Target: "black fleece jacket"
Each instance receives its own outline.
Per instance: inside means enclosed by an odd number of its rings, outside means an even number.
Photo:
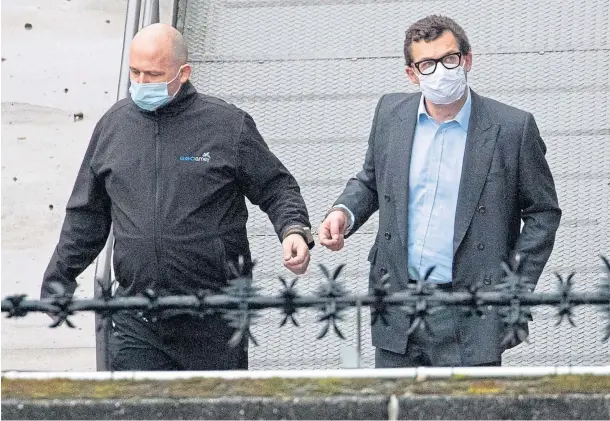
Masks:
[[[215,98],[199,94],[191,83],[187,82],[173,101],[154,112],[143,111],[129,98],[117,102],[96,125],[68,203],[59,241],[44,276],[41,296],[50,296],[52,281],[62,284],[70,295],[76,289],[76,279],[94,260],[103,248],[112,226],[115,240],[113,261],[116,278],[119,284],[118,295],[133,296],[152,286],[160,295],[196,293],[202,289],[219,290],[231,276],[227,263],[243,256],[247,264],[251,262],[246,226],[247,216],[246,197],[267,213],[281,241],[288,229],[295,226],[310,227],[308,213],[297,182],[264,142],[251,117],[240,109]]]

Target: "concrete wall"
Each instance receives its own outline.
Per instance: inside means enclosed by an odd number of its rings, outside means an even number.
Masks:
[[[443,396],[401,396],[391,403],[389,396],[361,396],[281,398],[251,398],[229,397],[214,399],[179,399],[107,400],[2,400],[3,419],[37,419],[54,420],[119,419],[124,420],[151,419],[230,419],[252,420],[256,419],[277,420],[283,419],[306,420],[372,420],[419,419],[460,420],[465,419],[494,420],[500,419],[607,420],[610,416],[610,395],[572,395],[538,396],[534,395],[457,397]]]

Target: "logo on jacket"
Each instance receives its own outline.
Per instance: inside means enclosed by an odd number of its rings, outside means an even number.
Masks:
[[[206,152],[199,156],[180,156],[180,161],[186,161],[205,162],[209,162],[210,160],[210,152]]]

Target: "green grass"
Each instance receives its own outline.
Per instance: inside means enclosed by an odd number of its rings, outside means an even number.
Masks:
[[[568,375],[536,378],[506,379],[469,379],[464,377],[439,380],[398,379],[396,380],[327,378],[323,379],[286,379],[276,378],[261,380],[242,380],[198,379],[167,381],[153,381],[149,380],[135,381],[80,381],[63,379],[43,380],[18,380],[2,379],[2,398],[51,399],[112,399],[117,398],[128,399],[151,398],[206,398],[232,396],[281,397],[306,396],[369,395],[416,395],[435,394],[468,396],[473,395],[494,395],[499,394],[510,395],[533,394],[597,393],[610,394],[610,376]]]

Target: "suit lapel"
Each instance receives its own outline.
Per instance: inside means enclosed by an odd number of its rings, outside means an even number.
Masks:
[[[391,177],[396,181],[393,186],[399,235],[405,249],[409,246],[407,241],[408,203],[408,192],[411,155],[417,119],[417,113],[421,95],[414,95],[396,110],[395,121],[391,125],[392,129],[390,133],[390,147],[389,149],[391,165],[388,167],[395,173],[395,177]]]
[[[472,97],[472,109],[465,147],[462,171],[459,189],[455,219],[453,249],[455,255],[467,231],[475,211],[486,180],[493,156],[497,136],[499,129],[499,125],[493,125],[486,113],[480,97],[471,91]]]

